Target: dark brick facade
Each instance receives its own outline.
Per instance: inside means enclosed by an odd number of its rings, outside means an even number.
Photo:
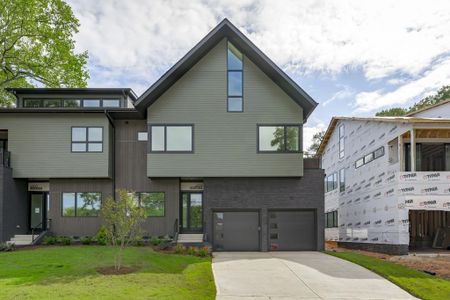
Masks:
[[[316,218],[317,250],[324,250],[324,199],[323,182],[324,174],[322,169],[304,169],[304,177],[300,178],[205,178],[204,181],[205,188],[204,193],[204,217],[205,231],[207,235],[207,239],[211,242],[212,232],[212,214],[214,210],[223,209],[254,209],[260,211],[261,233],[261,251],[268,251],[267,234],[268,236],[267,221],[267,211],[270,209],[311,209],[316,211]]]
[[[12,169],[6,167],[0,166],[0,241],[7,241],[16,234],[26,234],[28,229],[29,207],[27,200],[27,184],[26,180],[14,179],[12,177]]]
[[[338,246],[351,249],[363,250],[384,253],[394,255],[407,255],[409,251],[409,246],[406,244],[399,245],[391,244],[379,244],[365,243],[343,242],[338,242]]]

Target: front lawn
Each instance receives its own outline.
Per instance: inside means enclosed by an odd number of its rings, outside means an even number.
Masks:
[[[410,293],[411,294],[422,299],[435,300],[450,299],[450,281],[432,276],[420,271],[380,259],[350,252],[326,252],[329,254],[352,262],[362,266],[384,277]]]
[[[211,267],[211,259],[189,256],[165,254],[153,251],[150,247],[133,247],[126,249],[124,256],[124,265],[139,269],[134,273],[123,275],[100,275],[95,269],[113,265],[115,249],[104,246],[62,246],[60,247],[46,247],[30,250],[0,253],[0,299],[150,299],[214,299],[216,292]]]

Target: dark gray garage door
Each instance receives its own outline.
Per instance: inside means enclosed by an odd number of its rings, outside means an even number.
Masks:
[[[213,241],[213,246],[215,250],[224,251],[257,251],[260,249],[259,244],[259,213],[252,211],[244,211],[232,212],[214,212],[213,221],[214,236]]]
[[[269,211],[268,215],[269,233],[269,249],[273,251],[280,250],[316,250],[315,218],[315,211]]]

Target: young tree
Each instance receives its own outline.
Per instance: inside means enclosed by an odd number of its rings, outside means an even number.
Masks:
[[[79,24],[70,7],[62,0],[2,0],[0,7],[0,106],[10,106],[14,102],[11,94],[6,92],[4,88],[19,87],[31,87],[38,84],[48,87],[85,87],[89,76],[85,66],[87,61],[87,52],[76,54],[74,50],[75,43],[73,36],[78,30]]]
[[[315,157],[317,154],[317,152],[325,134],[325,131],[321,131],[314,134],[312,140],[312,144],[308,149],[305,155],[306,156]]]
[[[142,224],[145,219],[144,211],[135,200],[133,194],[126,190],[117,190],[118,195],[117,199],[110,197],[102,204],[101,213],[103,224],[106,229],[108,237],[112,245],[118,249],[115,258],[114,264],[116,271],[121,269],[123,257],[123,250],[133,241],[140,237]]]

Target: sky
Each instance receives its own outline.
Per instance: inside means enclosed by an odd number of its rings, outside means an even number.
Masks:
[[[450,84],[450,1],[382,0],[361,1],[255,0],[150,0],[68,0],[81,25],[75,37],[77,52],[88,51],[89,87],[131,87],[139,96],[143,92],[223,19],[227,18],[307,92],[319,104],[304,126],[304,146],[308,148],[314,133],[326,129],[332,116],[372,116],[379,110],[397,106],[408,107],[422,98],[433,93],[442,86]]]

